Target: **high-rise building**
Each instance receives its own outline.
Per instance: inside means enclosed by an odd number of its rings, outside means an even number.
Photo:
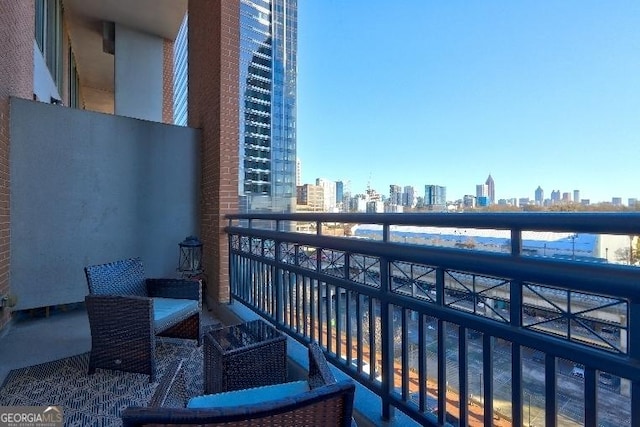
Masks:
[[[336,203],[339,204],[343,203],[344,195],[344,183],[341,181],[337,181],[336,184]]]
[[[481,197],[485,196],[488,197],[488,186],[485,184],[478,184],[480,185],[476,185],[476,197]]]
[[[494,204],[496,199],[495,198],[495,183],[490,173],[485,183],[487,187],[487,195],[489,199],[489,204]]]
[[[389,198],[390,196],[389,204],[394,205],[402,205],[402,187],[398,185],[390,185],[390,189]]]
[[[297,17],[297,0],[241,0],[240,5],[239,112],[239,179],[238,186],[240,210],[291,211],[295,205],[296,185],[300,184],[296,153]],[[185,18],[175,43],[174,54],[174,120],[176,124],[187,125],[187,18]]]
[[[310,210],[315,211],[320,211],[324,209],[324,191],[323,187],[315,185],[309,184],[305,184],[297,187],[297,204],[305,206]]]
[[[541,206],[543,205],[544,197],[544,191],[539,185],[538,187],[535,191],[535,201],[536,205]]]
[[[174,123],[182,126],[186,126],[188,117],[187,113],[188,109],[187,97],[188,92],[188,15],[186,13],[174,42],[174,76],[173,83],[174,87],[173,118]]]
[[[476,197],[472,195],[464,195],[463,198],[463,207],[466,208],[474,208],[476,203]]]
[[[329,212],[333,211],[336,206],[336,182],[326,179],[320,178],[316,178],[316,185],[323,188],[324,200],[324,205],[323,209],[325,212]]]
[[[638,199],[636,198],[629,198],[628,201],[628,206],[632,208],[635,208],[638,204]]]
[[[571,202],[571,193],[567,192],[563,192],[565,193],[562,193],[562,201],[565,202]]]
[[[405,186],[402,195],[402,205],[408,207],[413,207],[415,204],[415,190],[413,186]]]
[[[552,203],[558,203],[561,199],[561,197],[560,190],[552,190],[551,195],[551,199]]]
[[[617,206],[622,206],[622,198],[620,197],[612,197],[612,205]]]
[[[574,190],[573,193],[573,202],[575,203],[579,203],[580,201],[580,190]]]
[[[424,204],[427,209],[432,210],[444,210],[446,207],[446,187],[437,185],[425,185],[425,195]]]
[[[297,0],[240,0],[240,64],[239,75],[240,113],[239,193],[245,200],[244,204],[248,210],[292,211],[296,192],[296,151],[297,5]]]

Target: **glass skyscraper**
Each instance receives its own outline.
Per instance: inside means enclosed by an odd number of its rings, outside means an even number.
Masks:
[[[297,79],[297,0],[241,0],[240,5],[239,136],[239,212],[255,211],[288,212],[294,210],[296,197],[296,101]],[[174,123],[183,125],[187,123],[187,49],[186,32],[187,22],[186,18],[175,42],[174,70],[175,74]]]
[[[240,21],[240,168],[239,192],[241,211],[261,211],[288,212],[294,210],[296,193],[296,97],[297,75],[297,0],[241,0]]]
[[[182,23],[174,43],[174,123],[183,126],[187,126],[187,112],[188,74],[187,47],[188,15],[186,15]]]

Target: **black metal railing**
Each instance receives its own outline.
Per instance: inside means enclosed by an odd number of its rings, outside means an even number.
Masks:
[[[636,214],[522,214],[245,214],[228,216],[231,295],[301,342],[319,341],[335,364],[381,396],[381,417],[388,420],[396,407],[422,424],[493,425],[640,425],[640,267],[603,262],[595,253],[592,259],[556,259],[544,256],[527,256],[523,250],[525,232],[571,232],[573,252],[577,235],[591,234],[595,252],[603,235],[640,236],[640,216]],[[444,247],[421,242],[405,243],[395,235],[405,226],[507,231],[506,253],[480,245]],[[380,240],[328,236],[324,232],[338,224],[379,224]],[[298,224],[310,224],[315,234],[294,232]]]

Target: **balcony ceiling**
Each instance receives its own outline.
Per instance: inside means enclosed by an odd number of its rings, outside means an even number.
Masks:
[[[102,25],[104,21],[118,23],[139,31],[174,41],[187,8],[187,0],[63,0],[66,22],[80,79],[80,85],[86,108],[90,110],[113,113],[114,73],[114,56],[103,52],[102,45]]]

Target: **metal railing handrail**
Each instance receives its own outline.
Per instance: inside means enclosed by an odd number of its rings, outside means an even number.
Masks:
[[[487,229],[542,231],[593,233],[632,235],[640,235],[640,212],[595,212],[583,213],[563,212],[559,213],[546,212],[526,213],[467,213],[453,214],[431,213],[400,213],[378,214],[346,213],[271,213],[229,214],[225,216],[229,220],[257,220],[310,222],[364,224],[388,224],[410,226],[461,227]]]

